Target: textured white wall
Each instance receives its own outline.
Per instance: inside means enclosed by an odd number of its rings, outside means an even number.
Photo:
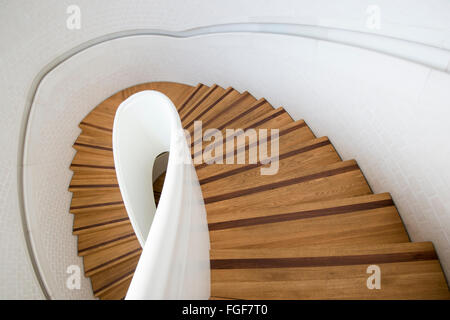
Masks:
[[[26,170],[32,180],[26,186],[33,202],[30,220],[33,224],[32,235],[51,296],[57,298],[90,298],[88,282],[83,282],[84,291],[68,292],[63,285],[66,263],[80,263],[75,251],[75,239],[68,235],[72,219],[67,212],[70,196],[65,190],[71,174],[66,168],[74,151],[69,147],[77,134],[76,124],[89,109],[114,92],[135,83],[158,80],[170,80],[194,84],[199,81],[250,90],[256,96],[265,96],[275,105],[284,105],[294,118],[304,117],[316,133],[328,135],[344,158],[356,157],[375,191],[391,191],[413,240],[433,240],[446,270],[450,268],[449,231],[450,220],[449,171],[447,167],[450,157],[446,142],[449,132],[446,123],[449,107],[449,75],[365,50],[325,42],[281,36],[236,34],[182,39],[170,39],[159,37],[143,37],[120,40],[94,47],[72,58],[50,74],[40,86],[34,109],[42,113],[33,116],[30,128],[37,138],[29,141],[30,152]],[[446,0],[423,1],[279,1],[275,2],[201,1],[59,1],[22,1],[0,1],[0,60],[2,71],[0,78],[0,92],[2,96],[0,180],[1,240],[0,298],[43,298],[29,261],[22,231],[17,191],[18,159],[24,114],[33,80],[43,68],[65,52],[86,41],[112,32],[142,28],[181,30],[206,25],[237,22],[283,22],[329,26],[369,32],[365,26],[367,4],[380,4],[382,17],[380,33],[450,49],[450,4]],[[70,31],[65,28],[67,4],[77,3],[82,9],[82,30]],[[54,241],[62,237],[66,243]],[[49,198],[50,192],[59,196]]]

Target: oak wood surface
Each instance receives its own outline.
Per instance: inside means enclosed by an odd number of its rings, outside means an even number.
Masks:
[[[99,104],[79,124],[81,132],[73,146],[76,151],[70,169],[74,172],[68,189],[73,193],[70,212],[74,214],[73,232],[78,238],[78,254],[83,257],[85,275],[90,277],[94,294],[101,299],[124,299],[142,251],[127,214],[116,178],[112,147],[112,132],[115,113],[120,103],[135,93],[146,90],[157,90],[168,96],[177,109],[184,128],[191,134],[190,148],[194,158],[219,146],[226,156],[226,129],[279,129],[279,138],[265,143],[269,151],[273,143],[279,143],[278,173],[274,175],[260,175],[260,169],[268,165],[248,163],[250,153],[259,150],[260,146],[234,137],[236,144],[232,154],[235,164],[195,164],[206,206],[211,245],[211,299],[449,299],[449,290],[432,243],[411,243],[393,199],[388,193],[373,194],[355,160],[342,161],[328,137],[316,137],[303,119],[294,121],[282,107],[274,107],[262,97],[254,97],[250,92],[201,83],[194,86],[171,82],[153,82],[134,86],[116,93]],[[217,129],[224,136],[219,141],[200,141],[200,150],[194,149],[194,123],[201,119],[203,129]],[[366,285],[368,264],[378,264],[382,271],[382,290],[369,290]],[[154,182],[154,195],[156,205],[163,190],[165,173]],[[245,164],[237,164],[236,150],[244,150]]]

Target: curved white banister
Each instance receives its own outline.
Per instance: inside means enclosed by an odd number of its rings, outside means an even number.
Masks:
[[[143,248],[142,253],[127,294],[127,299],[209,299],[210,290],[209,237],[204,204],[198,180],[190,155],[178,113],[169,98],[157,91],[144,91],[131,96],[120,105],[115,116],[113,132],[113,144],[114,158],[118,182],[127,211],[136,234]],[[152,182],[152,168],[156,156],[165,151],[169,151],[168,165],[163,189],[157,209],[154,202]]]

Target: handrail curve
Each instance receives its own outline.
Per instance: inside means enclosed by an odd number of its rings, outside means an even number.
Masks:
[[[143,250],[125,299],[208,299],[210,294],[209,238],[205,208],[199,183],[190,155],[179,116],[175,107],[168,97],[158,91],[142,91],[131,96],[120,105],[116,113],[113,130],[113,151],[117,177],[124,202],[133,227]],[[152,173],[153,163],[157,155],[165,151],[170,151],[163,191],[157,209],[154,202],[152,183]]]

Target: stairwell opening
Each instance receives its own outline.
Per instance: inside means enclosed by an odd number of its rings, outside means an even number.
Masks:
[[[156,207],[158,207],[159,200],[163,189],[168,162],[169,152],[163,152],[157,156],[154,162],[152,174],[153,190],[154,198]]]

